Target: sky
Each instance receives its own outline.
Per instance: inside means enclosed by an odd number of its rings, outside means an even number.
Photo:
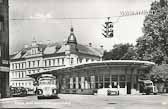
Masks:
[[[67,40],[70,33],[70,27],[72,26],[74,29],[74,33],[77,39],[78,43],[81,43],[87,45],[91,42],[94,47],[100,47],[102,44],[106,50],[110,50],[114,44],[127,43],[136,44],[136,39],[144,34],[142,32],[143,23],[145,16],[145,14],[129,16],[121,17],[121,12],[126,11],[133,12],[131,11],[137,12],[145,10],[148,11],[150,8],[150,4],[155,0],[9,0],[9,18],[10,20],[9,25],[10,49],[10,53],[12,53],[23,48],[25,44],[30,44],[33,39],[44,42],[48,41],[55,42],[61,42]],[[110,21],[114,22],[114,38],[107,38],[103,37],[102,33],[103,25],[109,16],[111,17]],[[81,18],[79,19],[71,19],[73,18]]]

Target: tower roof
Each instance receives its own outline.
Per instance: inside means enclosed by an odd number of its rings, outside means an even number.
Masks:
[[[73,27],[71,27],[70,32],[71,32],[69,36],[68,37],[67,44],[74,43],[72,44],[77,44],[77,41],[75,35],[74,36],[74,31]]]

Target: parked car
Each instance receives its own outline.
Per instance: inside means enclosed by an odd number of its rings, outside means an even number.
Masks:
[[[143,92],[148,95],[148,94],[152,94],[151,93],[155,95],[158,93],[158,90],[156,86],[154,86],[152,81],[150,80],[144,80],[143,83],[144,88]]]
[[[27,92],[27,95],[34,95],[35,94],[34,89],[29,88],[25,88]]]
[[[11,96],[15,97],[16,96],[26,96],[27,94],[27,90],[23,87],[10,87],[10,92]]]

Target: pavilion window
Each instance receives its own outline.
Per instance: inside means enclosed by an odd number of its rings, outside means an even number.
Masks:
[[[70,81],[70,89],[73,89],[73,78],[71,76]]]
[[[81,89],[84,89],[85,87],[85,82],[84,84],[85,78],[86,77],[81,77]]]
[[[95,88],[98,89],[99,87],[99,76],[95,76]]]
[[[75,78],[76,82],[75,80],[76,89],[80,88],[79,87],[79,78],[77,77]]]
[[[81,89],[81,77],[78,77],[78,88]]]
[[[67,78],[66,81],[66,88],[69,89],[70,89],[70,78]]]
[[[99,75],[99,88],[103,88],[103,75]]]
[[[111,79],[112,83],[111,81],[112,88],[117,88],[118,84],[118,75],[112,75]]]
[[[94,89],[95,87],[95,76],[92,76],[90,77],[91,81],[91,89]]]
[[[120,82],[119,84],[120,88],[125,88],[125,82]]]
[[[120,81],[125,81],[126,79],[125,75],[120,75],[120,79],[119,77]]]
[[[77,88],[76,87],[76,79],[77,78],[73,77],[73,89]]]
[[[110,76],[108,75],[104,75],[104,78],[105,88],[109,88],[110,84]]]
[[[90,89],[90,77],[85,77],[85,89]]]
[[[119,83],[120,88],[125,88],[125,84],[126,76],[124,75],[120,75],[119,78],[120,82]]]

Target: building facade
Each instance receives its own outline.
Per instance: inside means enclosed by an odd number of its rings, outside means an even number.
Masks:
[[[8,0],[0,0],[0,98],[7,97],[9,96],[9,26],[8,9]]]
[[[17,87],[24,87],[33,89],[34,88],[33,84],[34,79],[27,76],[27,75],[34,74],[45,71],[59,68],[71,66],[94,61],[98,61],[102,60],[103,52],[103,48],[97,48],[93,47],[91,43],[88,45],[83,45],[78,43],[75,34],[74,36],[74,31],[72,27],[71,29],[67,41],[61,44],[59,43],[49,43],[45,44],[43,43],[39,43],[34,40],[31,45],[25,45],[25,47],[21,50],[15,54],[11,56],[10,61],[10,86]]]

